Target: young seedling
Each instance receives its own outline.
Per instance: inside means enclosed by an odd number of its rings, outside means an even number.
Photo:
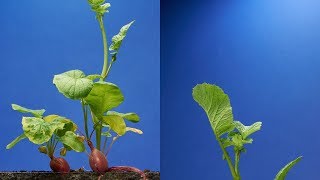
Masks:
[[[262,123],[258,121],[250,126],[245,126],[239,121],[234,121],[231,104],[228,95],[224,93],[222,89],[215,85],[204,83],[194,86],[192,95],[195,101],[203,108],[207,115],[214,133],[216,139],[223,153],[223,159],[226,160],[234,180],[240,180],[241,178],[239,170],[239,163],[241,154],[247,150],[244,147],[245,144],[250,144],[254,141],[249,136],[256,132],[260,130]],[[299,157],[293,161],[289,163],[282,169],[279,172],[275,178],[275,180],[284,180],[288,172],[296,163],[300,161],[302,157]],[[228,151],[228,147],[233,147],[234,159],[233,162]]]
[[[109,48],[103,19],[105,14],[109,11],[110,3],[106,3],[105,0],[87,0],[93,12],[95,12],[97,21],[98,21],[102,36],[104,55],[103,65],[101,74],[86,75],[80,70],[72,70],[61,74],[55,75],[53,81],[59,92],[69,99],[80,101],[82,108],[84,123],[84,130],[87,143],[91,150],[91,154],[89,156],[89,160],[92,170],[100,174],[103,174],[108,171],[132,171],[139,172],[145,178],[143,173],[135,168],[131,167],[118,167],[108,168],[107,155],[115,141],[120,137],[126,134],[127,131],[132,131],[133,129],[126,126],[125,119],[134,123],[139,122],[140,118],[136,113],[121,113],[113,111],[112,110],[120,105],[124,101],[124,97],[119,87],[112,83],[106,81],[113,64],[116,62],[118,53],[121,46],[122,42],[126,35],[128,30],[134,21],[122,27],[117,35],[113,36],[111,44]],[[95,148],[91,140],[92,132],[89,136],[89,119],[90,115],[92,121],[95,133],[96,143]],[[112,138],[112,141],[109,145],[108,150],[104,154],[108,138]],[[101,149],[102,136],[105,138],[103,148]],[[117,134],[112,137],[111,131]],[[134,130],[134,132],[142,132],[139,130]],[[103,132],[104,128],[108,131]],[[109,60],[109,55],[112,58]]]
[[[68,119],[64,117],[57,115],[49,115],[44,117],[43,115],[45,111],[44,109],[38,110],[31,110],[15,104],[11,104],[13,109],[22,113],[32,114],[32,117],[22,117],[22,125],[23,133],[11,142],[6,148],[10,149],[14,146],[20,141],[27,138],[34,144],[39,145],[38,151],[45,154],[50,158],[50,167],[54,172],[67,173],[70,171],[70,167],[67,161],[63,158],[54,156],[55,151],[58,143],[60,142],[63,146],[60,151],[60,155],[65,156],[67,151],[73,150],[77,152],[83,152],[85,149],[83,141],[84,141],[84,138],[75,134],[77,127],[75,123]]]

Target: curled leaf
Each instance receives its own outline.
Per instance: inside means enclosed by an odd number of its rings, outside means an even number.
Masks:
[[[128,127],[126,127],[126,130],[127,132],[130,131],[134,133],[142,135],[143,134],[142,130],[134,128]]]
[[[10,149],[16,145],[17,143],[26,138],[27,138],[25,134],[24,133],[22,134],[16,138],[10,143],[6,146],[6,149]]]
[[[120,116],[125,119],[134,123],[136,123],[140,121],[140,120],[139,116],[135,113],[121,113],[113,111],[108,111],[107,114],[110,115],[116,115]]]
[[[121,116],[113,115],[106,115],[108,116],[104,116],[102,122],[110,126],[110,128],[114,131],[119,135],[121,136],[125,134],[126,132],[126,125],[123,118]]]
[[[60,141],[65,145],[69,147],[75,151],[78,152],[82,152],[86,149],[85,148],[84,144],[80,137],[78,136],[73,132],[69,131],[67,131],[64,136],[60,137],[59,138]]]
[[[302,156],[299,157],[294,160],[290,162],[284,167],[279,171],[275,178],[275,180],[285,180],[287,174],[293,166],[299,162],[302,158]]]
[[[12,104],[12,109],[18,111],[22,113],[31,113],[33,116],[41,118],[45,111],[45,109],[38,110],[34,110],[26,108],[16,104]]]

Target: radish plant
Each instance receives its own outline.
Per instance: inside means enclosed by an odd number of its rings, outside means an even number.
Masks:
[[[91,10],[95,13],[101,32],[104,53],[102,70],[101,74],[86,75],[82,70],[71,70],[54,76],[53,82],[60,93],[70,99],[79,101],[82,108],[85,138],[91,150],[91,154],[89,156],[89,160],[92,170],[100,174],[103,174],[108,171],[129,171],[137,171],[137,169],[132,167],[118,167],[108,168],[107,155],[111,148],[114,142],[129,131],[142,134],[142,131],[134,128],[127,127],[125,120],[135,123],[139,122],[140,118],[136,113],[121,113],[112,110],[118,106],[124,101],[124,97],[119,87],[111,82],[107,82],[106,80],[113,66],[118,60],[118,53],[121,46],[122,42],[126,36],[127,32],[134,21],[131,22],[121,28],[119,33],[112,38],[110,47],[109,47],[103,19],[108,12],[111,5],[103,0],[88,0]],[[93,132],[95,131],[95,147],[91,141],[92,132],[89,136],[89,121],[91,117]],[[107,139],[112,139],[108,146],[110,146],[107,149]],[[139,173],[144,175],[139,169]]]
[[[260,130],[262,124],[261,122],[257,122],[249,126],[245,126],[239,121],[235,121],[233,117],[231,104],[228,95],[224,93],[222,89],[215,85],[204,83],[198,85],[193,88],[193,92],[192,94],[195,101],[203,108],[207,115],[212,128],[216,139],[223,153],[223,159],[226,160],[234,180],[240,180],[241,178],[239,170],[239,163],[241,154],[246,151],[244,144],[250,144],[254,141],[250,136],[254,133]],[[276,175],[275,180],[284,180],[288,172],[296,163],[300,161],[302,157],[299,157],[293,161],[289,163]],[[229,148],[227,147],[233,147],[234,160],[230,157]]]
[[[38,151],[45,154],[50,158],[50,165],[51,169],[55,172],[67,173],[70,171],[70,167],[67,161],[63,158],[54,156],[57,145],[60,142],[63,146],[60,150],[60,155],[65,156],[67,151],[73,150],[77,152],[82,152],[85,150],[84,141],[84,137],[78,135],[74,132],[77,130],[77,125],[70,120],[64,117],[57,115],[53,115],[43,116],[45,109],[37,110],[31,110],[15,104],[11,107],[18,112],[34,115],[30,117],[22,117],[22,125],[23,133],[11,142],[6,148],[10,149],[14,146],[20,141],[27,138],[31,142],[39,146]]]

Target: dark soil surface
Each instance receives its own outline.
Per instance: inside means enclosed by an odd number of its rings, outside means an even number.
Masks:
[[[33,171],[29,172],[23,171],[19,171],[21,172],[0,172],[0,179],[3,180],[96,180],[100,177],[95,173],[91,172],[82,172],[74,171],[67,174],[62,174],[50,172],[42,171]],[[140,175],[132,172],[109,172],[102,176],[101,176],[100,180],[139,180],[141,179]],[[147,171],[146,169],[145,173],[147,177],[148,180],[160,180],[160,172],[155,172]]]

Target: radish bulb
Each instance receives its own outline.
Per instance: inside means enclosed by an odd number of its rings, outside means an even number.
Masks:
[[[97,173],[101,175],[105,174],[107,172],[108,168],[108,162],[104,154],[100,151],[94,147],[91,141],[87,141],[89,146],[91,150],[91,152],[89,156],[89,163],[92,170]]]
[[[52,156],[51,158],[50,165],[51,169],[55,172],[64,173],[69,173],[70,171],[70,167],[68,163],[65,159],[60,157],[56,158]]]

